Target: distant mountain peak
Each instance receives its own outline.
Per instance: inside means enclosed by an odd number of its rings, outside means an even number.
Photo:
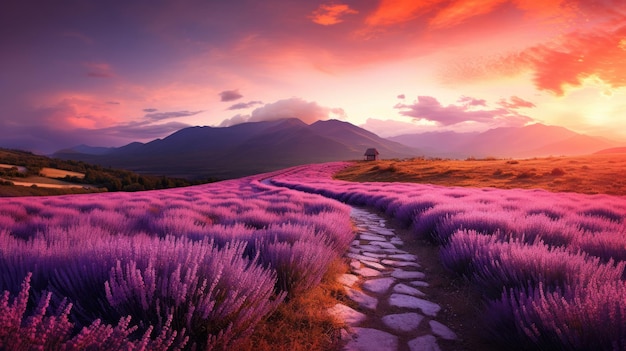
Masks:
[[[184,177],[207,177],[230,178],[270,171],[297,165],[322,162],[349,160],[361,160],[366,148],[376,148],[380,153],[382,158],[400,158],[417,156],[418,152],[410,147],[379,137],[375,134],[347,122],[335,120],[318,121],[309,125],[296,118],[286,118],[268,121],[247,122],[227,127],[190,127],[182,129],[162,139],[158,139],[147,143],[131,143],[101,157],[90,156],[89,161],[103,165],[109,165],[145,173]],[[56,156],[60,158],[79,160],[88,156],[75,153],[59,152]]]

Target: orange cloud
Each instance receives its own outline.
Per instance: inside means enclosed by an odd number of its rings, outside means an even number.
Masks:
[[[591,77],[596,77],[614,88],[626,87],[626,55],[622,45],[623,41],[626,36],[626,26],[614,31],[587,33],[583,34],[573,33],[567,36],[559,46],[551,45],[542,45],[529,49],[524,55],[534,72],[534,81],[538,88],[551,91],[558,95],[563,95],[567,86],[580,86],[585,79]]]
[[[344,20],[340,19],[345,15],[352,14],[356,14],[359,12],[344,4],[321,4],[313,13],[310,17],[314,23],[327,26],[330,25],[334,25],[342,22]]]
[[[458,0],[454,1],[436,0],[415,1],[411,0],[381,0],[378,7],[366,20],[366,24],[372,26],[384,26],[397,24],[413,20],[422,15],[430,15],[429,26],[438,29],[451,27],[461,24],[470,18],[490,13],[497,9],[498,7],[509,3],[528,14],[547,17],[554,16],[561,16],[572,11],[576,7],[575,3],[564,7],[565,0],[546,0],[542,1],[532,0]]]
[[[451,27],[459,24],[472,17],[478,16],[492,12],[496,7],[508,1],[509,0],[458,0],[437,13],[435,17],[430,20],[430,26],[433,28],[442,28]]]
[[[370,15],[366,20],[366,24],[373,26],[393,25],[409,21],[414,19],[420,15],[432,10],[435,5],[439,4],[443,0],[426,0],[422,1],[408,0],[381,0],[380,4],[373,14]]]

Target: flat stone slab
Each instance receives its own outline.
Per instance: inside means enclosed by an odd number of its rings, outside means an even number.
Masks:
[[[369,328],[362,328],[356,327],[352,329],[354,333],[351,339],[343,349],[347,351],[394,351],[398,349],[398,337],[389,333],[375,329]]]
[[[370,268],[375,269],[380,271],[385,269],[385,266],[375,262],[365,261],[361,261],[365,266]]]
[[[414,339],[409,341],[408,344],[410,351],[441,351],[438,345],[435,337],[431,335],[426,335]]]
[[[349,252],[351,253],[347,253],[346,256],[347,257],[363,261],[363,260],[370,261],[378,262],[380,261],[379,259],[374,257],[366,256],[356,253],[355,253]]]
[[[359,245],[352,248],[354,248],[361,251],[362,252],[366,252],[379,253],[383,252],[381,247],[373,245]]]
[[[401,294],[416,296],[420,297],[425,296],[427,295],[417,289],[412,287],[405,284],[398,284],[394,286],[393,291],[393,292]]]
[[[404,243],[401,239],[397,238],[393,237],[395,238],[391,238],[390,242],[395,245],[399,246],[403,246],[404,244]]]
[[[382,264],[397,267],[414,267],[418,268],[422,267],[417,263],[415,262],[405,261],[399,261],[393,260],[385,259],[381,261]]]
[[[359,237],[360,240],[373,241],[387,241],[387,238],[383,237],[385,236],[371,234],[367,234],[363,233],[365,234],[360,234]]]
[[[341,304],[336,304],[336,305],[328,309],[328,313],[349,326],[355,326],[367,319],[366,315],[351,308],[351,307]]]
[[[415,271],[405,271],[400,269],[396,269],[391,275],[396,278],[401,279],[421,279],[425,277],[425,274],[421,272]]]
[[[347,249],[348,253],[359,254],[360,256],[361,252],[358,248],[354,247],[351,247]]]
[[[399,332],[410,332],[416,329],[420,324],[424,318],[421,314],[410,312],[412,313],[406,313],[387,315],[381,319],[384,324],[389,328],[394,331]]]
[[[372,253],[368,252],[365,252],[362,254],[369,257],[378,258],[376,259],[385,258],[387,257],[387,254]]]
[[[361,268],[362,266],[361,262],[357,260],[352,260],[350,264],[351,269],[356,270]]]
[[[438,336],[444,339],[449,340],[456,340],[457,336],[453,331],[443,324],[439,322],[432,320],[429,323],[429,324],[433,333]]]
[[[369,227],[368,229],[372,232],[378,234],[378,235],[389,236],[394,236],[396,235],[395,232],[391,230],[386,228],[376,227]]]
[[[415,309],[419,309],[425,314],[429,316],[435,316],[442,309],[439,305],[429,301],[412,296],[408,295],[393,293],[389,298],[389,304],[395,307]]]
[[[356,275],[350,274],[342,274],[337,278],[337,282],[347,286],[353,286],[359,279]]]
[[[361,307],[374,310],[378,304],[378,299],[368,295],[363,292],[347,287],[344,287],[349,298],[361,306]]]
[[[381,252],[384,252],[388,254],[388,257],[392,256],[390,255],[406,254],[406,251],[401,250],[396,248],[397,249],[385,249],[381,248]]]
[[[362,285],[363,289],[378,294],[383,294],[387,292],[391,286],[391,285],[395,283],[396,279],[387,277],[389,278],[383,278],[373,279],[365,281]]]
[[[410,284],[417,287],[427,287],[430,285],[426,282],[417,280],[415,281],[409,282],[409,284]]]
[[[373,277],[380,276],[382,273],[379,271],[371,268],[365,267],[357,269],[353,269],[354,273],[363,277]]]
[[[396,249],[396,246],[393,244],[388,242],[378,241],[374,241],[376,242],[371,242],[371,245],[377,246],[386,249]]]
[[[404,253],[406,254],[399,254],[391,255],[390,254],[389,259],[397,260],[410,261],[417,261],[417,256],[412,254]]]

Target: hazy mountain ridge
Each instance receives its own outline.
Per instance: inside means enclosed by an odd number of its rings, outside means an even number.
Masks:
[[[293,118],[282,120],[244,123],[228,127],[191,127],[180,130],[163,139],[156,139],[147,143],[133,143],[117,148],[111,149],[107,154],[96,154],[82,153],[74,148],[62,150],[54,154],[57,158],[89,161],[97,164],[124,168],[139,172],[175,176],[191,177],[206,176],[229,178],[254,174],[302,164],[358,159],[362,159],[365,148],[376,147],[384,158],[402,158],[422,155],[419,151],[405,145],[379,137],[375,134],[348,123],[334,120],[317,122],[308,125],[298,119]],[[84,152],[90,148],[81,147]]]
[[[418,134],[407,134],[389,138],[390,140],[397,141],[426,152],[426,156],[432,156],[458,158],[475,157],[499,157],[508,158],[535,157],[555,155],[574,155],[591,154],[600,150],[617,146],[620,144],[603,138],[589,136],[577,133],[562,127],[539,124],[534,124],[523,127],[504,127],[491,129],[481,133],[431,132]]]
[[[622,153],[626,153],[626,147],[613,147],[615,148],[611,148],[605,149],[595,152],[595,154],[605,154]]]
[[[365,149],[373,147],[378,149],[382,158],[404,158],[421,156],[451,158],[486,157],[518,158],[557,155],[576,155],[589,154],[621,145],[606,139],[579,134],[565,128],[540,124],[518,127],[495,128],[481,133],[433,132],[402,135],[385,139],[369,131],[346,122],[336,120],[318,121],[309,125],[296,118],[244,123],[228,127],[191,127],[180,130],[164,138],[145,143],[136,142],[117,148],[104,148],[81,146],[59,151],[53,155],[59,158],[85,161],[102,165],[128,169],[137,172],[189,178],[204,177],[234,178],[303,164],[362,159]]]

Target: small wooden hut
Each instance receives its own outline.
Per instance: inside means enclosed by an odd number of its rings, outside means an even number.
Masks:
[[[369,161],[373,161],[378,160],[379,156],[379,153],[376,148],[368,148],[364,154],[365,160]]]

